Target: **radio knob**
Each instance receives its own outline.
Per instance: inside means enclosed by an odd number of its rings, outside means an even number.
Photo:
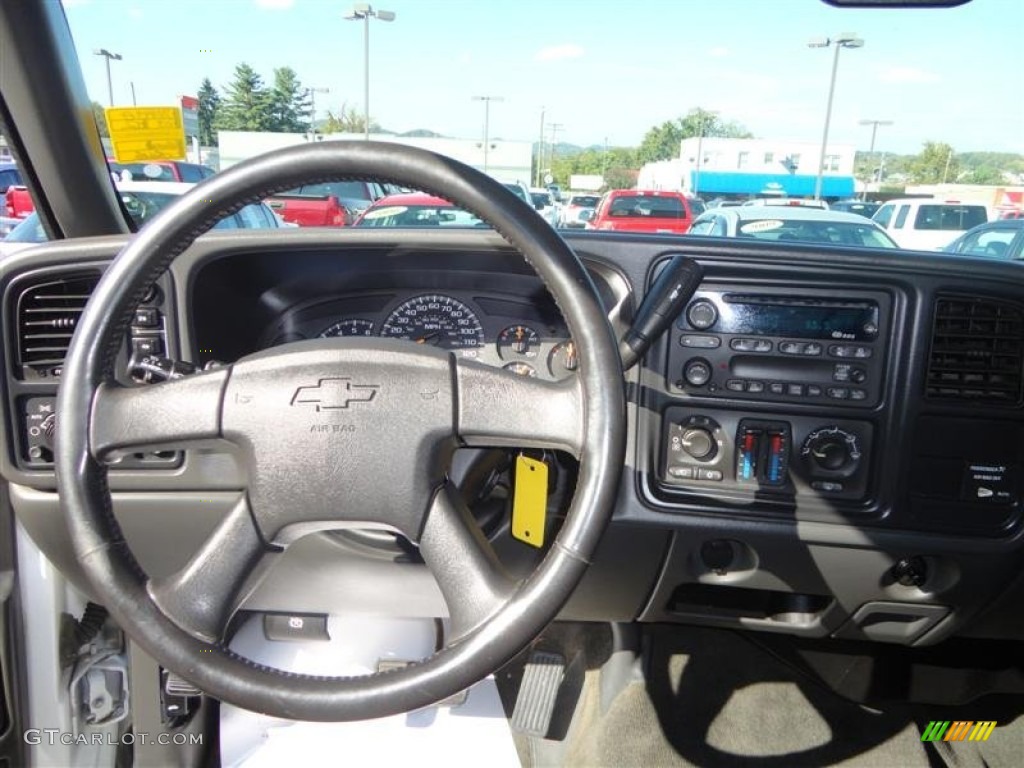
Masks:
[[[703,387],[711,378],[712,374],[712,370],[710,365],[707,361],[700,358],[695,358],[688,361],[685,365],[683,371],[683,377],[688,384],[694,387]]]
[[[716,451],[716,443],[711,433],[707,429],[693,427],[685,430],[681,439],[682,448],[691,457],[698,460],[707,460],[712,459]]]
[[[858,438],[855,434],[837,427],[827,427],[813,431],[806,439],[801,450],[801,456],[809,466],[811,473],[831,477],[848,477],[854,474],[858,468],[862,457]]]
[[[705,330],[710,328],[717,322],[718,316],[718,312],[714,304],[710,301],[706,299],[700,299],[691,303],[687,311],[687,320],[692,327],[699,330]]]

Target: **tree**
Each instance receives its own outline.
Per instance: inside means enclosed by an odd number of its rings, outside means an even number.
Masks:
[[[221,105],[221,97],[208,78],[204,78],[197,94],[198,102],[199,139],[201,144],[205,146],[217,146],[218,140],[214,127]]]
[[[921,152],[911,160],[907,167],[911,182],[921,184],[933,184],[956,180],[960,172],[960,163],[951,146],[945,143],[926,142]]]
[[[981,165],[968,172],[957,180],[963,183],[981,185],[998,185],[1006,183],[1001,170],[990,165]]]
[[[301,84],[294,70],[289,67],[274,69],[274,86],[270,94],[270,130],[291,133],[301,133],[308,130],[311,113],[311,102],[309,92]]]
[[[328,110],[326,119],[321,127],[321,132],[326,134],[333,133],[365,133],[365,115],[354,107],[350,107],[343,101],[339,112],[335,113]],[[371,116],[370,123],[370,132],[381,132],[382,130],[379,124]]]
[[[733,121],[724,121],[716,114],[698,107],[691,110],[683,117],[654,126],[646,133],[638,150],[638,157],[640,164],[679,157],[681,140],[702,135],[706,137],[739,138],[753,138],[753,134],[740,124]]]
[[[93,101],[92,104],[93,113],[99,134],[103,138],[109,138],[109,131],[106,120],[104,108],[100,103]]]
[[[248,64],[242,63],[236,66],[234,81],[225,89],[226,94],[216,117],[214,127],[221,130],[250,131],[259,131],[270,130],[273,124],[271,105],[272,96],[263,83],[262,78]]]

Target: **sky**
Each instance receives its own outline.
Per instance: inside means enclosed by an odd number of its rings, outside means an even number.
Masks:
[[[483,135],[484,103],[472,97],[497,96],[490,104],[490,136],[503,139],[538,140],[544,111],[545,141],[551,141],[551,123],[560,124],[556,139],[581,145],[637,146],[649,128],[699,107],[717,111],[723,120],[739,122],[758,138],[821,142],[835,48],[810,48],[807,41],[855,33],[865,45],[840,50],[829,139],[868,150],[872,130],[860,120],[893,121],[877,128],[876,151],[917,153],[925,141],[947,142],[957,151],[1024,152],[1024,103],[1020,88],[1024,34],[1024,1],[976,0],[952,9],[840,9],[818,0],[390,0],[374,9],[394,11],[394,22],[370,22],[370,110],[372,118],[393,132],[423,128],[463,139]],[[344,19],[350,0],[63,0],[90,96],[105,105],[108,98],[104,59],[91,51],[103,47],[124,57],[111,63],[114,102],[130,106],[133,83],[138,105],[176,104],[180,94],[194,95],[205,76],[222,91],[239,62],[249,63],[270,83],[275,67],[292,66],[305,86],[330,89],[315,98],[319,118],[344,104],[363,111],[364,22]]]

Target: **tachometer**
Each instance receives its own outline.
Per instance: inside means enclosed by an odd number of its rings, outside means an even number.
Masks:
[[[372,336],[374,331],[374,325],[372,321],[363,319],[344,319],[333,324],[319,333],[319,337],[323,338],[334,337]]]
[[[409,299],[396,308],[385,321],[380,336],[406,339],[419,343],[459,350],[464,357],[475,357],[485,342],[484,331],[476,314],[465,304],[449,296],[438,294],[429,294]]]

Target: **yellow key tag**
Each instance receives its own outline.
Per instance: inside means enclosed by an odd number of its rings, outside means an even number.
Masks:
[[[516,459],[512,516],[511,521],[511,531],[514,538],[535,547],[542,547],[544,543],[548,482],[548,466],[543,462],[520,454]]]

